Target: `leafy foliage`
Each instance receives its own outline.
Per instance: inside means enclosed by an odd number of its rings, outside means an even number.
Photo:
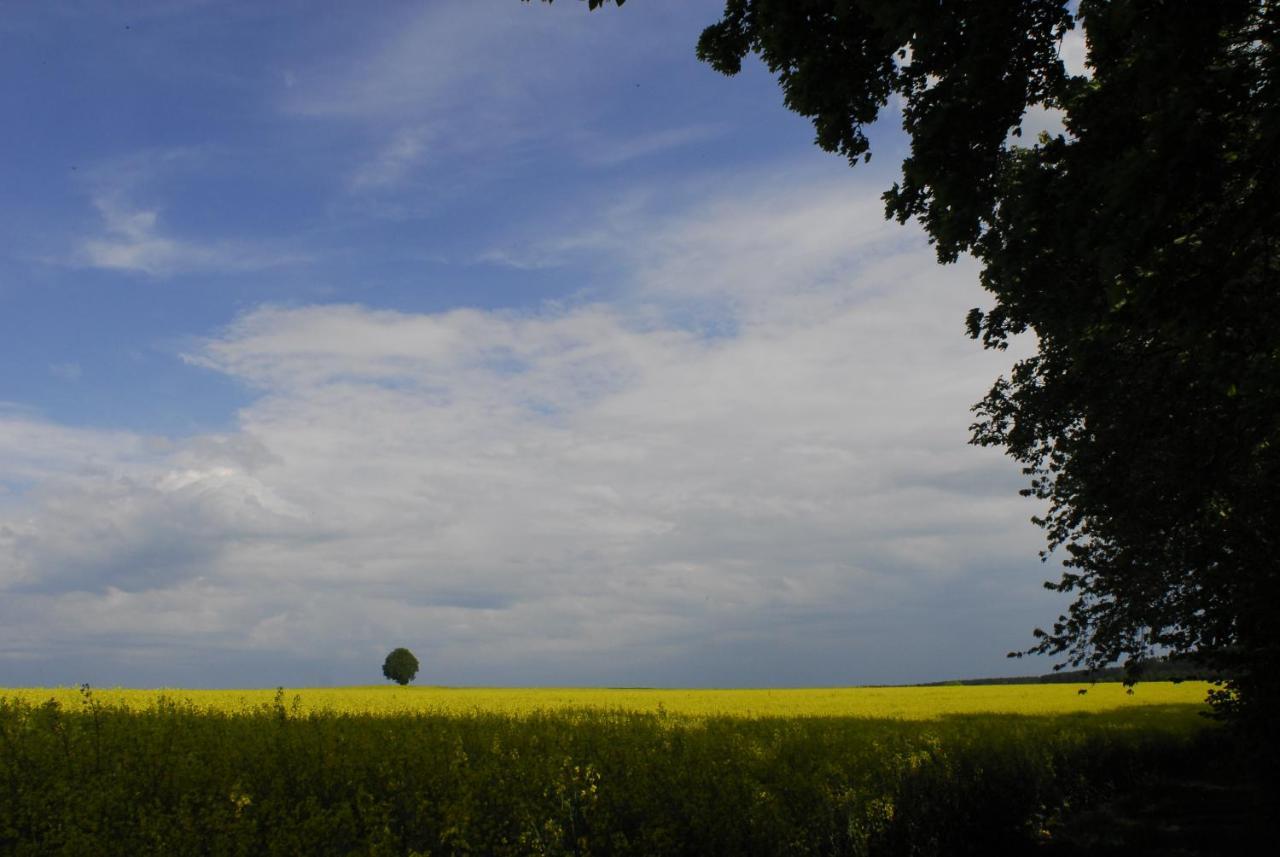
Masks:
[[[613,2],[620,7],[624,5],[627,0],[587,0],[589,10],[594,10],[608,4],[609,2]],[[543,0],[543,2],[549,3],[553,2],[553,0]],[[522,0],[522,2],[529,2],[529,0]]]
[[[384,677],[401,685],[407,685],[416,675],[419,669],[419,661],[407,648],[399,647],[390,652],[387,656],[382,667]]]
[[[897,94],[912,147],[900,180],[885,195],[887,216],[920,219],[944,263],[970,252],[983,264],[981,280],[995,304],[969,313],[968,332],[990,348],[1005,348],[1010,337],[1032,331],[1039,346],[975,406],[974,444],[1003,446],[1032,480],[1025,494],[1047,501],[1047,512],[1035,521],[1047,531],[1047,552],[1064,551],[1063,577],[1047,587],[1075,595],[1070,609],[1026,651],[1065,656],[1067,664],[1099,667],[1125,659],[1136,670],[1156,653],[1197,654],[1234,675],[1218,702],[1236,713],[1255,708],[1260,721],[1280,710],[1280,545],[1280,256],[1280,72],[1277,48],[1280,7],[1274,0],[1223,0],[1209,4],[1132,0],[1081,0],[1074,19],[1065,0],[727,0],[723,19],[702,33],[698,55],[724,73],[738,72],[743,57],[754,52],[778,75],[788,107],[814,120],[818,145],[856,161],[871,156],[864,129]],[[1066,132],[1016,145],[1025,110],[1039,106],[1061,110]],[[1070,77],[1057,54],[1066,31],[1084,25],[1091,75]]]

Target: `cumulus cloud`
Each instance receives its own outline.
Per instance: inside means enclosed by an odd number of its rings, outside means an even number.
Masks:
[[[28,416],[0,419],[0,457],[25,475],[26,485],[0,506],[0,650],[14,655],[74,639],[108,653],[171,646],[332,662],[349,682],[391,644],[411,644],[440,681],[715,684],[880,681],[989,669],[1047,610],[1033,559],[1038,542],[1009,464],[966,445],[968,410],[1010,356],[985,353],[961,334],[964,311],[979,299],[972,266],[938,269],[920,233],[884,226],[876,203],[842,189],[806,186],[720,193],[674,212],[633,211],[627,242],[604,235],[597,244],[626,279],[617,301],[548,306],[537,312],[459,310],[422,314],[347,305],[256,307],[190,351],[186,360],[249,384],[257,393],[230,434],[166,442],[58,428]],[[709,301],[727,324],[711,332],[700,322]],[[993,637],[990,628],[1003,622],[1014,639]]]

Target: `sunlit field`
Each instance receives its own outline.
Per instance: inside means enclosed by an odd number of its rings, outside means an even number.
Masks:
[[[1112,711],[1154,705],[1194,705],[1204,703],[1209,685],[1204,682],[1154,682],[1138,684],[1131,695],[1120,683],[995,685],[923,687],[870,687],[794,689],[702,689],[466,688],[385,686],[283,689],[286,706],[297,713],[400,714],[417,712],[441,714],[497,713],[511,715],[579,709],[641,713],[665,713],[673,716],[762,718],[785,717],[844,717],[928,720],[947,715],[984,713],[1046,715]],[[280,691],[276,690],[92,689],[93,697],[102,703],[143,711],[161,698],[184,702],[200,709],[233,712],[273,703]],[[54,698],[67,707],[81,703],[80,688],[53,688],[0,689],[0,695],[36,704]]]
[[[1006,854],[1054,839],[1066,807],[1082,806],[1194,757],[1216,730],[1203,714],[1206,684],[1140,683],[1130,695],[1120,683],[770,690],[542,689],[383,687],[223,690],[46,688],[0,690],[0,854],[78,854],[490,854],[495,855]]]

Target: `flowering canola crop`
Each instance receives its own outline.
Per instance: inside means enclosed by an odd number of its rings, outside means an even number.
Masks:
[[[285,705],[300,715],[316,712],[383,715],[412,713],[451,714],[497,713],[515,716],[566,710],[660,713],[683,717],[787,718],[796,717],[839,717],[929,720],[947,715],[988,713],[1038,715],[1108,712],[1149,706],[1203,704],[1210,685],[1204,682],[1146,682],[1138,684],[1131,695],[1119,682],[1092,685],[1048,684],[782,689],[475,688],[381,686],[283,689]],[[92,689],[94,700],[144,711],[162,697],[211,711],[238,712],[272,704],[281,692],[276,689],[201,690],[197,689]],[[80,688],[0,688],[0,696],[37,704],[53,698],[70,707],[82,701]]]
[[[1052,840],[1060,814],[1097,796],[1129,788],[1174,759],[1199,759],[1200,739],[1214,728],[1202,713],[1207,684],[1142,683],[1129,695],[1121,684],[735,690],[383,687],[233,690],[41,688],[0,691],[0,766],[11,774],[0,789],[0,854],[168,855],[193,853],[420,854],[605,854],[655,857],[700,854],[1016,853]]]

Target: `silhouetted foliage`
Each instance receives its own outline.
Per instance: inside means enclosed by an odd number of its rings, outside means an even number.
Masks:
[[[627,0],[587,0],[589,10],[594,10],[611,2],[620,7],[624,5]],[[550,3],[554,0],[542,0],[546,3]],[[522,0],[522,2],[529,2],[529,0]]]
[[[419,661],[407,648],[399,647],[390,652],[385,659],[382,669],[384,677],[401,685],[407,685],[416,675],[419,669]]]
[[[1060,654],[1070,666],[1142,662],[1161,652],[1196,655],[1232,675],[1216,703],[1227,714],[1278,712],[1280,644],[1276,612],[1280,599],[1280,256],[1280,72],[1276,42],[1280,7],[1274,0],[1216,0],[1212,4],[1150,0],[1081,0],[1074,19],[1065,0],[727,0],[723,18],[702,33],[697,55],[722,72],[734,75],[747,54],[755,53],[778,75],[787,107],[814,120],[818,145],[857,162],[871,155],[864,129],[898,95],[911,145],[900,179],[885,195],[887,217],[920,219],[944,264],[968,252],[982,263],[981,283],[995,299],[991,308],[969,313],[968,333],[999,350],[1016,334],[1034,332],[1038,348],[976,404],[972,443],[1003,446],[1031,479],[1024,494],[1046,500],[1047,551],[1064,551],[1063,577],[1047,587],[1075,595],[1070,609],[1024,653]],[[1066,132],[1019,143],[1024,112],[1036,105],[1060,110]],[[1057,53],[1065,33],[1083,25],[1091,74],[1068,76]]]
[[[1146,660],[1135,666],[1141,671],[1136,677],[1133,670],[1117,667],[1077,670],[1062,670],[1035,676],[996,677],[950,680],[925,683],[920,686],[1006,685],[1025,684],[1123,683],[1130,684],[1139,677],[1144,681],[1170,681],[1176,683],[1187,681],[1221,682],[1228,677],[1222,672],[1192,658],[1159,657]]]

